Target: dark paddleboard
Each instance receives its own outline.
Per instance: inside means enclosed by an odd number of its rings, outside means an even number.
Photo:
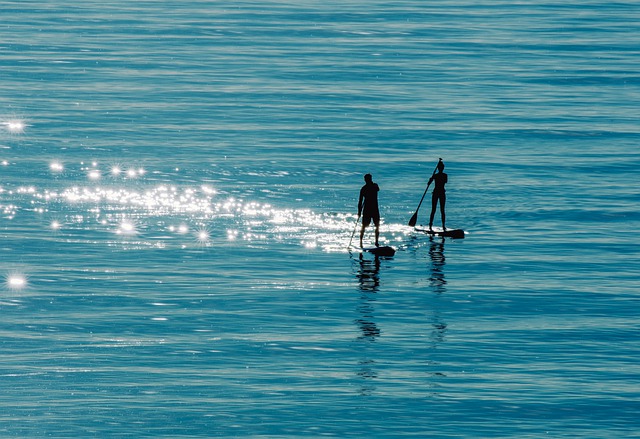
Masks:
[[[361,250],[364,252],[370,253],[379,256],[392,257],[395,253],[395,249],[391,247],[387,246],[382,246],[378,247],[374,247],[362,248]]]
[[[460,229],[447,229],[443,231],[441,228],[435,227],[433,229],[425,228],[420,228],[416,227],[416,230],[423,232],[432,236],[436,236],[449,237],[453,239],[465,239],[465,234],[464,230]]]

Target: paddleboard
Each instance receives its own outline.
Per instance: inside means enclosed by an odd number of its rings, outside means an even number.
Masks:
[[[443,231],[442,228],[436,227],[431,228],[433,229],[425,228],[424,226],[420,228],[416,227],[415,230],[423,232],[432,236],[436,236],[449,237],[453,239],[465,239],[465,234],[464,230],[460,229],[447,229]]]
[[[381,256],[390,257],[394,255],[395,253],[395,249],[389,246],[379,246],[381,247],[376,247],[358,248],[359,250],[373,254],[377,256]]]

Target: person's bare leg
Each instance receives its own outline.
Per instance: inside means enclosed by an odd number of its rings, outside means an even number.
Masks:
[[[433,195],[432,196],[432,207],[430,215],[429,226],[429,230],[432,230],[433,221],[437,206],[438,199],[437,196]]]
[[[379,223],[376,223],[375,226],[375,246],[378,247],[379,245]]]

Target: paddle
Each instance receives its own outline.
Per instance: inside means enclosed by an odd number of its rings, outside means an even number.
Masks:
[[[432,180],[430,179],[426,188],[424,192],[416,210],[414,214],[410,219],[408,223],[409,227],[413,227],[416,225],[418,216],[418,212],[420,207],[429,188],[430,184]],[[432,178],[433,178],[438,167],[438,165],[442,160],[442,158],[439,158],[439,161],[434,170],[432,174]]]
[[[355,223],[353,232],[352,233],[349,243],[348,248],[350,248],[352,243],[352,240],[354,236],[357,229],[357,226],[361,215],[359,213]]]

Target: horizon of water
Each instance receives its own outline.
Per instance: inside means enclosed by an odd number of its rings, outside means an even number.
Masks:
[[[0,348],[0,437],[501,437],[639,437],[638,250],[640,220],[638,183],[639,8],[633,1],[525,2],[451,0],[427,5],[418,1],[321,2],[110,1],[41,1],[0,1],[0,257]],[[440,156],[447,171],[447,226],[466,230],[466,239],[431,238],[407,226]],[[398,250],[393,258],[379,258],[348,247],[358,227],[357,196],[366,172],[381,186],[381,242]],[[417,212],[420,226],[428,222],[430,195]]]

